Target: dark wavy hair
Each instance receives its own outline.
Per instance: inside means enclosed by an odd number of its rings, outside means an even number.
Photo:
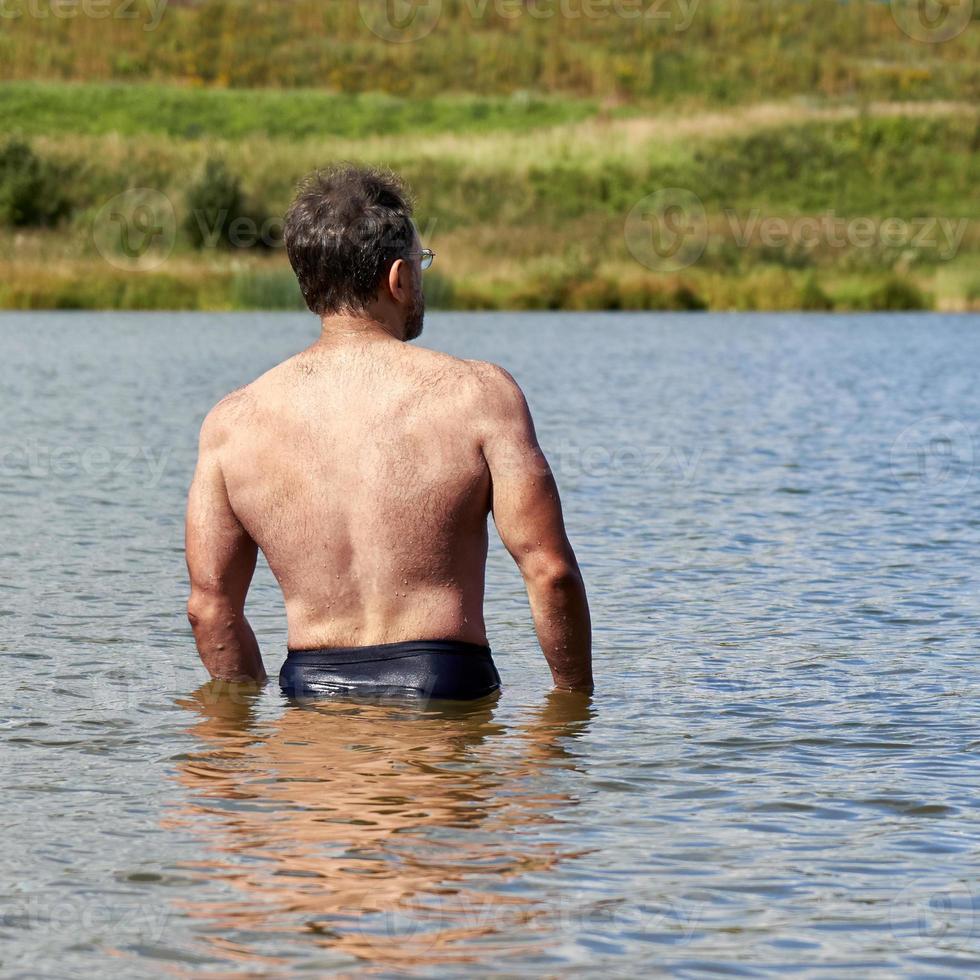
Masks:
[[[314,172],[303,180],[285,218],[284,241],[288,257],[308,307],[320,316],[338,313],[359,313],[374,299],[380,282],[396,259],[406,257],[414,242],[413,205],[407,188],[395,174],[388,171],[346,164],[333,168]]]

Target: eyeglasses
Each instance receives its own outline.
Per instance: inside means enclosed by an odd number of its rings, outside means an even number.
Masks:
[[[420,256],[421,260],[421,267],[423,271],[428,270],[432,265],[434,260],[435,254],[431,249],[425,248],[419,252],[411,253],[414,256]]]

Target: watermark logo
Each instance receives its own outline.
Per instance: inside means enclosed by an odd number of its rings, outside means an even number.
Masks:
[[[939,489],[945,492],[958,492],[966,487],[972,475],[975,462],[975,448],[970,430],[959,419],[943,416],[933,416],[921,420],[906,428],[895,441],[891,450],[891,468],[894,479],[902,486],[917,490]]]
[[[900,892],[892,907],[891,922],[893,934],[900,944],[909,950],[935,948],[937,944],[952,937],[973,937],[975,929],[974,895],[965,881],[954,881],[942,884],[918,880]]]
[[[699,260],[705,250],[708,239],[707,215],[701,199],[690,190],[682,188],[664,188],[639,200],[629,212],[625,225],[625,240],[629,252],[639,263],[655,272],[674,272],[686,268]]]
[[[160,191],[148,188],[133,188],[113,197],[96,214],[93,224],[93,238],[97,249],[108,264],[126,271],[150,271],[159,267],[168,259],[174,247],[177,225],[175,209],[169,198]]]
[[[384,40],[395,43],[407,43],[420,40],[429,35],[436,27],[442,12],[442,0],[359,0],[359,10],[362,21],[373,33]]]
[[[939,43],[953,39],[962,33],[972,19],[974,0],[890,0],[890,6],[893,18],[901,30],[912,39],[924,43]]]

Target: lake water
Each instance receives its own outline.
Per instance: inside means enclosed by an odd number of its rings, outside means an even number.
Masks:
[[[207,689],[183,612],[182,510],[202,416],[218,397],[310,341],[316,324],[308,316],[30,314],[0,319],[1,723],[0,973],[12,976],[282,975],[573,976],[941,976],[980,972],[980,666],[980,516],[977,505],[980,402],[980,318],[931,316],[431,315],[422,344],[505,364],[524,386],[564,495],[568,525],[590,589],[596,638],[595,698],[551,695],[517,571],[495,540],[489,566],[487,621],[505,690],[497,702],[453,710],[393,705],[286,706],[274,685],[254,696]],[[271,673],[284,654],[285,626],[274,581],[260,568],[249,609]]]

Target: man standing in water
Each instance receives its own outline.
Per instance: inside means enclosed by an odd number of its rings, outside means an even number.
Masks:
[[[556,484],[538,444],[524,396],[506,371],[488,363],[467,361],[407,344],[422,332],[424,305],[421,275],[434,256],[421,246],[404,188],[392,174],[348,166],[308,177],[286,216],[286,250],[307,304],[322,320],[318,341],[218,403],[202,424],[199,457],[187,508],[186,551],[191,584],[188,612],[202,661],[215,679],[262,681],[266,676],[258,644],[243,609],[260,548],[284,593],[290,650],[279,679],[286,694],[307,696],[340,692],[417,694],[466,700],[490,694],[500,686],[485,632],[483,609],[488,514],[523,575],[540,644],[558,688],[592,690],[591,627],[583,580],[565,532]]]

